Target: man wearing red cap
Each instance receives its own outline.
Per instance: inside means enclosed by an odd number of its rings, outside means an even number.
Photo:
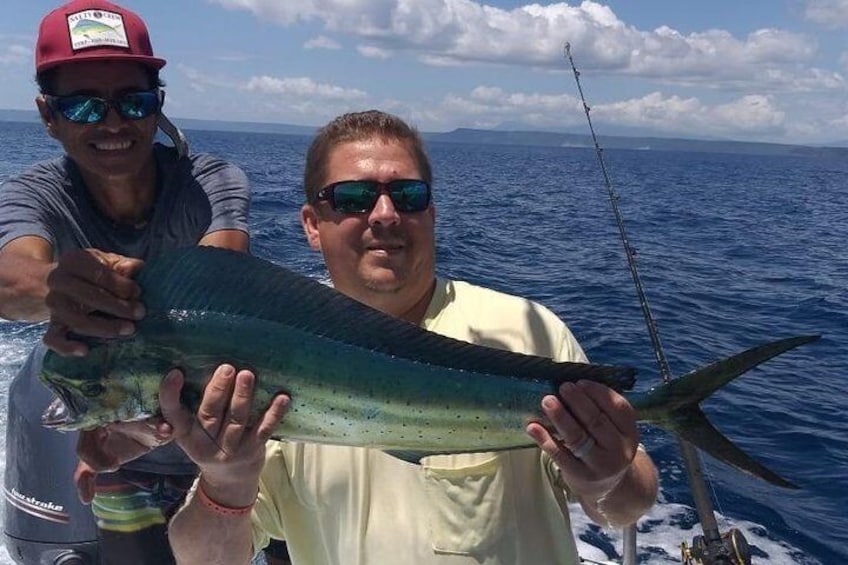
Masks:
[[[138,286],[132,279],[145,260],[167,250],[197,243],[248,251],[248,178],[238,167],[206,154],[190,154],[183,135],[161,114],[164,95],[158,73],[166,61],[154,56],[146,25],[137,14],[104,0],[75,0],[49,13],[41,22],[36,49],[36,78],[41,92],[35,101],[48,134],[63,145],[65,156],[37,164],[0,187],[0,317],[13,320],[50,321],[43,343],[65,355],[86,355],[87,349],[83,336],[110,337],[131,335],[144,313]],[[81,463],[75,475],[83,500],[90,501],[97,520],[102,564],[173,563],[165,532],[165,522],[195,476],[195,467],[177,446],[136,445],[148,454],[122,467],[109,459],[109,446],[134,441],[104,429],[80,435],[79,451],[89,464]],[[34,381],[45,349],[38,345],[11,386]],[[158,128],[174,141],[174,148],[153,142]],[[21,433],[9,426],[9,434]],[[48,460],[40,468],[52,468]]]

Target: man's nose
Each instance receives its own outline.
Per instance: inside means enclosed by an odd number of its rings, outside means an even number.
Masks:
[[[118,129],[123,126],[127,122],[132,120],[123,116],[118,108],[118,103],[111,99],[107,104],[106,113],[101,123],[103,125],[110,129]]]
[[[400,215],[396,209],[388,193],[382,192],[379,196],[369,216],[370,223],[389,224],[398,223],[400,220]]]

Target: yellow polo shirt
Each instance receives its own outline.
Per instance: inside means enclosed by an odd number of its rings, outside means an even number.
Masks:
[[[420,465],[410,464],[373,449],[279,441],[269,441],[257,503],[252,515],[254,549],[265,547],[271,537],[287,540],[293,563],[310,565],[385,565],[504,565],[575,564],[579,562],[568,516],[563,516],[552,490],[553,473],[548,456],[534,448],[495,453],[480,453],[425,457]],[[468,342],[567,361],[586,362],[586,356],[565,324],[546,308],[530,301],[462,282],[439,280],[422,325],[428,330]]]

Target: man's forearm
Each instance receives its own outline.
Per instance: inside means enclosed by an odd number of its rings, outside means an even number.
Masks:
[[[226,516],[218,514],[206,507],[194,496],[177,512],[170,522],[169,529],[169,540],[178,565],[207,565],[211,563],[241,564],[248,565],[252,558],[252,532],[250,515],[238,516]]]
[[[0,253],[0,317],[10,320],[31,321],[43,321],[49,318],[49,311],[45,303],[45,298],[48,292],[47,279],[55,264],[11,253]]]

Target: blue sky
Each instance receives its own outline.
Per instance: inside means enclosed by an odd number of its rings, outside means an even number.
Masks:
[[[848,140],[848,100],[845,75],[848,70],[848,0],[713,0],[709,2],[661,0],[537,3],[501,0],[126,0],[121,4],[139,13],[147,21],[156,54],[169,61],[162,74],[167,84],[166,113],[175,117],[320,125],[341,112],[375,107],[396,113],[426,131],[446,131],[458,127],[511,127],[586,131],[574,81],[562,53],[562,44],[569,40],[599,133],[628,133],[801,143]],[[3,0],[0,36],[0,109],[33,109],[33,47],[40,17],[62,2],[42,0]]]

